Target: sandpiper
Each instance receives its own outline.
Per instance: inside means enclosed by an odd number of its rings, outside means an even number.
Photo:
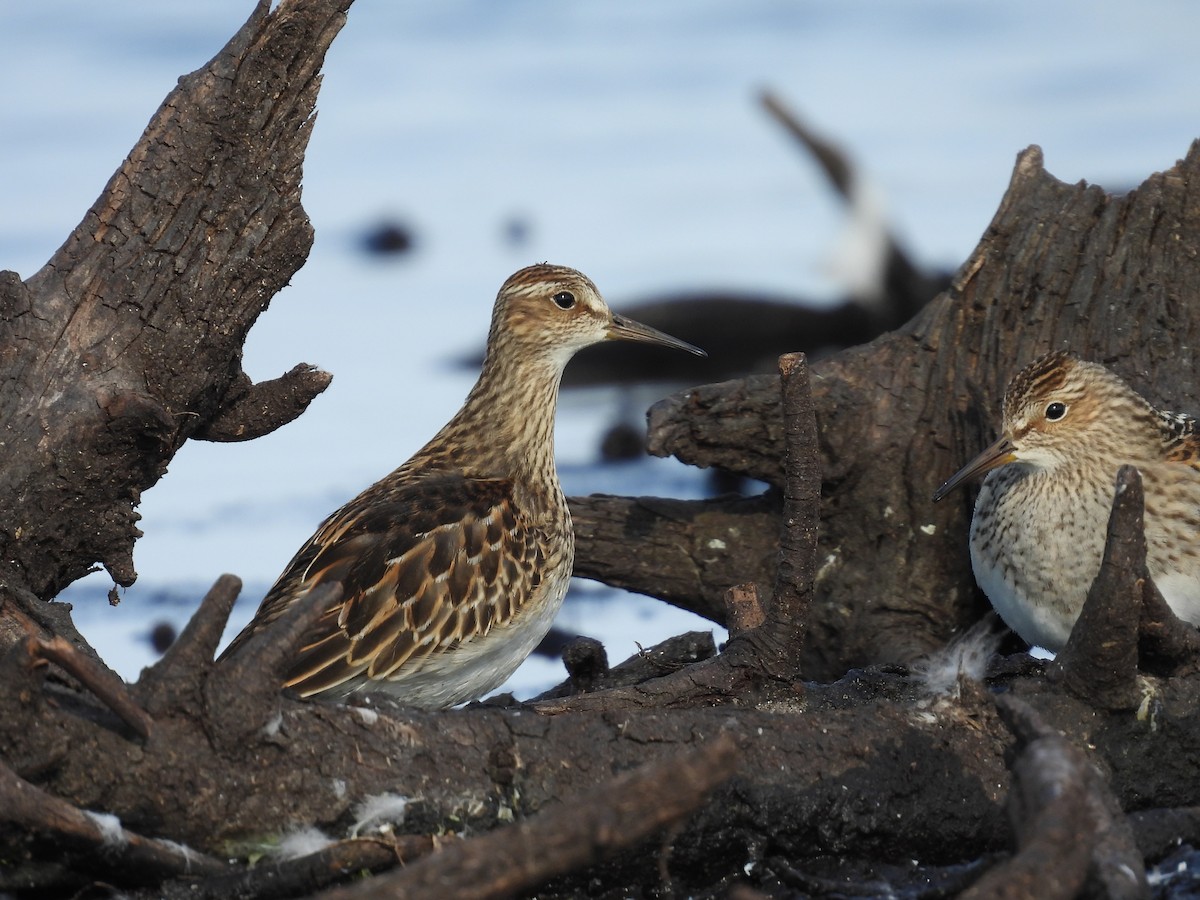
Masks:
[[[574,532],[553,459],[553,429],[560,379],[566,363],[579,349],[607,340],[640,341],[705,355],[699,348],[611,312],[592,281],[574,269],[543,264],[522,269],[503,283],[495,302],[482,372],[460,411],[413,457],[331,515],[297,553],[262,602],[254,618],[222,654],[227,657],[317,586],[333,581],[342,584],[342,600],[327,610],[302,640],[285,685],[304,697],[341,698],[362,689],[386,691],[415,708],[443,708],[476,698],[502,684],[545,635],[566,594],[574,557]]]
[[[1013,377],[1004,396],[1001,436],[936,491],[935,502],[971,477],[988,472],[976,502],[970,534],[970,551],[975,578],[1007,625],[1029,643],[1057,652],[1066,642],[1100,566],[1119,466],[1136,465],[1143,479],[1148,570],[1160,592],[1179,618],[1200,625],[1200,439],[1193,418],[1158,410],[1105,367],[1062,350],[1042,357]]]

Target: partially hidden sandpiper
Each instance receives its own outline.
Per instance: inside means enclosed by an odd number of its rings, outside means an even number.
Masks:
[[[1181,619],[1200,625],[1200,439],[1193,418],[1156,409],[1107,368],[1067,352],[1054,352],[1035,361],[1013,378],[1005,392],[1001,437],[940,487],[933,497],[936,502],[965,481],[988,472],[975,505],[970,534],[970,554],[976,579],[1005,623],[1027,642],[1057,652],[1066,642],[1100,566],[1119,466],[1136,465],[1143,479],[1148,570],[1163,597]]]
[[[478,697],[501,685],[542,639],[562,603],[572,571],[575,536],[554,463],[553,429],[560,379],[567,361],[580,349],[609,339],[648,342],[704,355],[697,347],[611,312],[592,281],[574,269],[544,264],[521,269],[504,283],[495,302],[482,374],[459,412],[413,457],[330,516],[301,548],[267,594],[253,619],[222,654],[229,657],[317,586],[340,582],[343,599],[327,610],[301,642],[285,684],[304,697],[340,698],[363,689],[389,692],[402,702],[420,708],[444,708]]]

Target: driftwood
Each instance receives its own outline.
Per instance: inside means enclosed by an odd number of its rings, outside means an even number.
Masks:
[[[773,486],[763,497],[695,502],[576,497],[580,570],[687,604],[731,625],[730,642],[715,656],[688,638],[611,670],[596,646],[574,646],[570,681],[541,701],[428,714],[369,697],[358,706],[302,702],[278,692],[278,673],[292,641],[322,598],[296,609],[241,662],[215,664],[212,653],[240,584],[219,578],[172,650],[130,687],[115,682],[48,597],[99,562],[121,583],[131,582],[136,500],[187,438],[232,439],[264,433],[297,414],[328,378],[304,365],[275,383],[251,386],[237,366],[242,338],[272,295],[302,263],[311,231],[299,205],[300,174],[324,52],[342,25],[349,0],[284,0],[272,11],[265,2],[211,64],[182,80],[85,220],[46,267],[26,281],[4,273],[0,406],[6,505],[0,517],[0,891],[73,893],[98,880],[144,896],[297,896],[419,856],[389,887],[428,896],[431,884],[487,896],[539,888],[540,897],[647,890],[696,896],[779,895],[901,881],[900,863],[920,858],[927,882],[992,897],[1013,884],[1049,886],[1048,859],[1063,895],[1136,896],[1145,889],[1144,859],[1162,856],[1174,838],[1200,836],[1198,644],[1146,581],[1138,474],[1122,470],[1104,564],[1072,642],[1049,669],[1017,655],[970,673],[946,653],[939,679],[898,666],[939,647],[984,610],[966,568],[968,501],[932,508],[931,490],[988,438],[1007,376],[1034,353],[1065,344],[1116,366],[1152,399],[1195,409],[1190,362],[1200,264],[1184,236],[1198,233],[1200,150],[1123,197],[1054,181],[1027,150],[993,224],[951,289],[900,330],[815,365],[787,356],[779,374],[689,390],[653,411],[653,440],[661,452],[763,478]],[[280,835],[315,826],[335,842],[294,859],[249,863]],[[1163,379],[1162,323],[1170,323],[1182,378]],[[363,813],[372,796],[392,810],[387,821]],[[1096,839],[1062,852],[1063,834]]]
[[[1183,161],[1120,197],[1096,186],[1063,184],[1044,171],[1037,148],[1022,152],[998,213],[950,288],[904,327],[869,344],[815,364],[813,388],[821,439],[823,472],[822,549],[805,664],[810,677],[837,678],[849,668],[884,661],[907,662],[941,645],[987,609],[971,580],[966,543],[972,500],[968,491],[955,503],[933,505],[929,499],[937,484],[995,435],[1004,386],[1018,368],[1047,350],[1068,347],[1110,365],[1162,408],[1200,412],[1200,386],[1191,357],[1200,332],[1200,262],[1188,237],[1200,229],[1200,204],[1193,189],[1200,174],[1200,148],[1193,144]],[[760,551],[773,532],[772,497],[761,500],[676,503],[664,507],[639,499],[586,498],[575,504],[580,516],[599,522],[598,538],[581,548],[576,571],[686,606],[721,622],[724,591],[735,582],[771,583],[775,558]],[[651,451],[781,484],[782,440],[776,377],[756,376],[690,390],[651,409]],[[665,554],[652,575],[624,551],[618,536],[634,533],[654,547],[685,546],[690,552]],[[739,572],[731,574],[740,543],[749,548]]]

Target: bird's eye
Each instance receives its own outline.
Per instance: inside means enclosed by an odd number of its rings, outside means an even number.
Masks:
[[[1048,404],[1045,411],[1045,418],[1049,421],[1056,421],[1062,419],[1065,415],[1067,411],[1067,405],[1059,401],[1055,401]]]
[[[553,302],[560,308],[565,310],[571,308],[575,305],[576,301],[574,294],[568,291],[562,291],[553,296]]]

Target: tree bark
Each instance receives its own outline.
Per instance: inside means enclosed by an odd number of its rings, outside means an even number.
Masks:
[[[812,677],[833,679],[855,666],[908,661],[937,647],[978,618],[987,605],[973,585],[966,547],[973,492],[934,506],[929,500],[935,488],[996,434],[1003,388],[1014,373],[1044,351],[1069,347],[1114,369],[1152,401],[1166,409],[1200,410],[1195,347],[1200,346],[1200,260],[1187,236],[1200,230],[1200,145],[1193,144],[1185,158],[1122,196],[1113,196],[1096,186],[1063,184],[1045,172],[1037,147],[1020,153],[1008,191],[975,252],[957,274],[951,287],[902,328],[866,345],[813,364],[813,380],[824,473],[820,559],[805,669]],[[604,537],[629,526],[663,544],[678,534],[689,552],[667,557],[651,579],[620,558],[608,541],[581,546],[576,570],[676,603],[677,585],[697,585],[705,601],[688,604],[720,622],[720,606],[712,600],[738,581],[771,582],[773,558],[756,550],[774,535],[768,516],[747,516],[727,499],[673,505],[662,512],[636,500],[604,502]],[[650,411],[650,450],[702,467],[718,466],[780,486],[781,433],[777,377],[757,376],[698,388],[663,401]],[[726,543],[734,529],[751,550],[737,575],[710,564],[706,548]],[[594,502],[580,501],[586,515],[599,515]]]
[[[1200,150],[1121,198],[1047,176],[1035,149],[1023,153],[999,213],[951,289],[901,330],[812,366],[785,359],[784,373],[696,388],[655,408],[654,446],[698,465],[719,465],[773,484],[765,496],[692,502],[607,497],[577,500],[578,569],[731,620],[724,652],[701,660],[688,640],[611,671],[597,650],[578,649],[573,681],[541,702],[428,714],[373,700],[354,706],[297,701],[277,689],[289,646],[323,598],[298,606],[241,659],[216,665],[212,654],[240,584],[220,578],[171,652],[129,687],[110,677],[58,609],[38,603],[99,562],[122,584],[132,581],[137,500],[187,438],[248,439],[298,415],[329,378],[305,365],[265,385],[251,385],[238,364],[247,328],[303,261],[312,233],[299,202],[300,173],[325,51],[341,26],[350,0],[283,0],[273,12],[265,1],[211,64],[180,81],[92,210],[47,266],[24,283],[12,272],[1,276],[0,415],[7,505],[0,509],[0,872],[0,890],[76,892],[98,878],[155,896],[261,896],[325,888],[342,873],[428,853],[407,877],[428,886],[474,865],[471,890],[482,897],[544,884],[541,895],[619,894],[643,885],[708,898],[739,884],[775,894],[830,882],[813,873],[830,859],[875,878],[890,863],[919,857],[956,885],[1016,848],[1009,870],[1034,885],[1066,835],[1095,834],[1106,852],[1073,854],[1060,886],[1117,896],[1122,870],[1132,869],[1200,804],[1200,644],[1146,587],[1137,473],[1123,472],[1105,559],[1071,648],[1049,671],[1019,656],[997,662],[986,684],[946,653],[947,683],[894,666],[940,646],[983,610],[966,564],[968,501],[932,508],[932,489],[990,436],[1006,379],[1033,355],[1065,344],[1114,366],[1154,400],[1193,406],[1195,378],[1157,381],[1169,352],[1190,372],[1200,264],[1186,236],[1198,233]],[[265,870],[230,862],[297,828],[317,826],[338,843]],[[360,836],[363,801],[385,793],[404,818]],[[1000,874],[978,881],[978,894],[1004,893]],[[556,840],[553,860],[529,851]]]
[[[140,494],[160,478],[171,458],[189,436],[233,441],[261,435],[296,417],[329,382],[329,375],[301,365],[278,380],[254,386],[240,368],[241,347],[251,324],[306,260],[313,230],[300,204],[301,165],[311,130],[323,53],[342,26],[350,0],[290,0],[272,13],[264,0],[229,45],[204,68],[181,79],[86,216],[47,264],[25,282],[13,272],[0,273],[0,438],[4,447],[3,492],[7,500],[0,523],[0,578],[48,599],[100,563],[121,586],[137,578],[132,556]]]

